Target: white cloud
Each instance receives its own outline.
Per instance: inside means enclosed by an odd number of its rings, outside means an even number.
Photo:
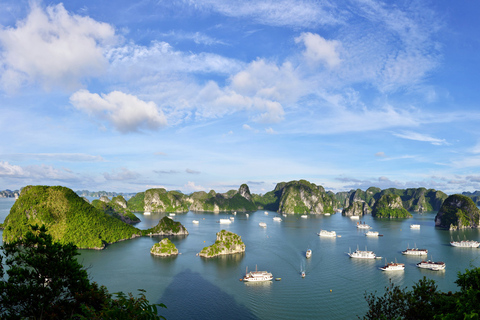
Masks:
[[[198,171],[186,168],[188,169],[184,170],[187,172],[185,173],[194,174],[200,174],[200,171]]]
[[[162,74],[167,76],[163,81],[172,81],[168,75],[171,73],[211,73],[228,74],[237,72],[241,69],[243,64],[241,62],[211,53],[198,53],[184,52],[175,50],[169,43],[157,41],[153,41],[149,46],[142,46],[129,43],[123,47],[113,48],[106,54],[110,62],[110,72],[116,77],[129,80],[136,79],[151,79],[152,75]]]
[[[193,182],[192,181],[188,181],[188,183],[184,185],[184,192],[202,191],[206,190],[203,186],[197,185]]]
[[[413,132],[407,131],[409,132],[398,133],[394,133],[395,136],[406,139],[411,140],[424,142],[428,142],[434,145],[449,145],[449,143],[444,139],[439,139],[431,137],[427,135],[420,134],[420,133]]]
[[[386,152],[378,152],[374,155],[377,157],[379,157],[383,158],[387,157],[385,153]]]
[[[51,166],[43,165],[45,164],[37,165],[33,165],[22,167],[17,165],[13,165],[7,162],[0,162],[0,177],[4,177],[20,179],[52,180],[61,181],[73,180],[77,179],[76,175],[71,172],[71,170],[65,169],[57,169]]]
[[[270,127],[271,128],[267,128],[265,129],[266,133],[271,134],[277,134],[277,133],[274,129]]]
[[[26,175],[26,174],[22,168],[22,167],[15,165],[13,165],[7,162],[0,161],[0,176],[14,176],[18,177]]]
[[[22,21],[18,21],[15,28],[8,28],[0,29],[0,44],[3,50],[0,56],[0,64],[2,73],[0,81],[4,89],[13,91],[23,84],[30,82],[38,82],[46,88],[57,86],[68,88],[78,87],[82,78],[101,74],[107,68],[107,61],[103,53],[109,46],[117,41],[114,30],[109,24],[98,22],[90,18],[76,15],[70,15],[61,4],[49,6],[44,10],[36,2],[32,2],[30,14]]]
[[[114,170],[110,173],[105,173],[103,174],[105,179],[108,180],[120,181],[129,180],[133,180],[137,179],[140,175],[138,173],[131,171],[126,168],[121,168],[120,171]]]
[[[340,42],[336,40],[327,40],[317,34],[308,32],[302,33],[299,37],[295,38],[295,43],[303,42],[306,50],[303,53],[308,62],[321,62],[325,63],[329,67],[335,67],[339,65],[341,61],[339,55],[338,50],[340,46]]]
[[[114,91],[108,94],[93,94],[86,90],[79,90],[70,97],[70,102],[78,109],[87,113],[108,121],[119,131],[123,133],[138,131],[142,129],[156,130],[167,125],[167,121],[163,113],[154,102],[146,102],[139,99],[135,96],[123,93],[124,92]]]

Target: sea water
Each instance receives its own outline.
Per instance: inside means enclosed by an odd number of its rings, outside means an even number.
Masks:
[[[433,279],[441,291],[457,291],[456,281],[457,273],[479,265],[480,248],[457,248],[450,246],[449,241],[460,239],[480,240],[479,230],[451,231],[434,228],[435,212],[419,214],[414,212],[411,219],[377,219],[367,216],[361,218],[383,237],[365,237],[365,230],[356,229],[357,221],[335,214],[330,216],[310,215],[305,220],[298,215],[282,216],[283,222],[277,222],[272,219],[279,214],[272,212],[256,211],[247,216],[243,213],[238,213],[230,225],[218,224],[220,218],[228,219],[232,214],[194,213],[176,214],[174,220],[182,223],[189,232],[188,236],[170,238],[181,254],[175,257],[164,258],[152,256],[149,252],[154,243],[158,242],[164,237],[143,237],[113,244],[101,251],[81,250],[78,259],[88,270],[91,280],[106,286],[111,293],[120,291],[138,293],[137,289],[145,289],[150,302],[163,303],[168,307],[160,312],[168,319],[352,319],[365,314],[367,307],[364,294],[374,292],[383,294],[390,281],[397,285],[411,289],[413,284],[424,277]],[[246,246],[245,253],[208,259],[195,256],[204,247],[213,244],[216,239],[216,233],[223,229],[233,232],[241,236]],[[446,262],[446,271],[434,271],[417,268],[415,264],[428,257],[403,256],[400,251],[417,246],[429,250],[428,259]],[[259,283],[244,283],[238,280],[245,274],[247,268],[269,271],[282,280]],[[143,221],[136,225],[139,229],[146,229],[156,225],[165,214],[135,214]],[[371,251],[384,258],[375,260],[352,259],[345,253],[358,249]],[[405,263],[405,270],[398,272],[384,272],[378,269],[385,264],[385,260]],[[4,220],[14,200],[0,198],[0,221]],[[326,238],[317,236],[321,229],[335,232],[342,237]],[[420,230],[410,230],[410,224],[421,224]],[[312,257],[308,260],[305,255],[307,249],[312,249]],[[258,222],[266,222],[267,228],[260,227]],[[306,278],[300,277],[303,269],[306,273]]]

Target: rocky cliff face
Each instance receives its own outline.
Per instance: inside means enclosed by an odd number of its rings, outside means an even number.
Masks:
[[[334,213],[334,211],[337,207],[338,203],[334,196],[327,194],[322,186],[318,186],[305,180],[300,180],[298,181],[293,181],[279,185],[275,189],[280,198],[277,212],[281,213],[292,214],[313,214]]]
[[[168,238],[163,238],[160,242],[153,245],[150,251],[151,254],[157,256],[165,257],[178,255],[178,250],[175,246]]]
[[[350,191],[348,197],[345,198],[344,205],[344,212],[357,212],[361,205],[353,206],[354,202],[365,202],[368,206],[362,205],[362,207],[370,207],[371,209],[364,210],[364,214],[372,211],[377,201],[383,196],[388,194],[400,196],[403,207],[408,211],[422,212],[438,210],[443,202],[448,197],[445,193],[431,189],[420,188],[400,189],[391,188],[383,190],[374,187],[370,187],[364,192],[359,189]]]
[[[362,200],[361,200],[353,202],[349,207],[343,209],[342,211],[342,215],[345,216],[362,216],[371,213],[371,209],[369,205],[364,201]]]
[[[130,211],[127,207],[127,201],[120,195],[115,197],[111,200],[106,196],[101,196],[99,200],[93,200],[92,205],[96,208],[115,218],[119,219],[124,222],[128,224],[135,224],[140,222],[141,220]]]
[[[164,188],[159,188],[157,189],[150,189],[145,191],[144,200],[143,211],[154,212],[172,212],[179,213],[188,212],[189,203],[187,200],[187,196],[179,192],[175,191],[171,191],[167,192]]]
[[[190,210],[195,211],[203,211],[219,213],[220,212],[230,212],[234,211],[243,212],[258,210],[252,199],[252,196],[247,185],[245,184],[240,186],[239,190],[231,190],[226,193],[221,194],[211,190],[208,194],[204,192],[195,192],[189,197],[191,200]]]
[[[155,236],[159,235],[168,236],[179,236],[177,235],[185,236],[189,234],[186,228],[179,222],[174,221],[167,217],[163,217],[156,226],[145,231],[144,232],[145,235],[150,235]]]
[[[372,216],[380,218],[402,218],[413,217],[403,206],[402,200],[399,195],[388,194],[384,194],[375,204],[372,211]]]
[[[222,230],[216,234],[217,236],[215,243],[209,247],[205,247],[198,255],[202,257],[211,258],[220,255],[232,254],[245,252],[245,244],[242,242],[241,237],[234,233],[224,230]]]
[[[470,228],[479,228],[480,211],[469,197],[457,194],[448,197],[443,203],[435,218],[435,226],[445,228],[452,230]]]

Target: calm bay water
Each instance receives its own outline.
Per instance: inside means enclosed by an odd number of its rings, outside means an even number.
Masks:
[[[151,256],[149,251],[154,243],[160,241],[162,237],[144,237],[114,244],[101,251],[81,250],[78,260],[87,267],[92,280],[104,285],[112,292],[122,291],[136,293],[138,289],[145,289],[147,297],[151,302],[163,302],[169,307],[161,313],[169,319],[353,319],[364,314],[367,308],[363,293],[376,291],[382,294],[390,279],[396,284],[409,288],[424,276],[435,280],[441,291],[457,291],[455,282],[458,272],[474,266],[480,266],[480,249],[450,247],[449,242],[452,238],[480,240],[479,230],[456,231],[452,232],[434,228],[435,212],[416,214],[411,219],[393,220],[381,220],[367,216],[361,219],[385,236],[377,238],[365,237],[364,232],[356,229],[356,221],[337,214],[330,216],[309,216],[307,220],[296,216],[282,217],[282,222],[273,221],[274,212],[256,211],[248,217],[242,213],[237,214],[231,225],[220,225],[217,221],[221,218],[230,218],[232,214],[195,213],[177,214],[173,220],[181,222],[191,233],[186,237],[176,237],[170,238],[182,254],[173,258],[163,258]],[[216,239],[215,233],[223,229],[231,231],[241,236],[247,248],[244,254],[206,259],[195,256],[203,247],[211,245]],[[355,250],[358,246],[361,250],[367,248],[390,261],[396,260],[406,264],[405,272],[383,272],[377,269],[385,263],[385,259],[366,261],[351,259],[345,254],[350,250]],[[401,251],[415,246],[429,250],[429,259],[445,261],[447,268],[442,272],[419,269],[414,265],[422,259],[402,255]],[[245,283],[238,281],[245,273],[246,267],[253,270],[257,264],[259,270],[267,270],[283,280],[263,283]],[[136,226],[142,230],[155,225],[165,214],[153,214],[149,216],[136,214],[143,221]],[[13,204],[14,199],[0,199],[0,221],[4,220]],[[316,235],[321,229],[337,231],[338,238],[321,238]],[[413,223],[421,224],[421,230],[412,230],[408,227]],[[311,259],[305,259],[305,251],[310,248],[313,252]],[[260,228],[258,222],[267,222],[267,228]],[[306,270],[306,276],[303,280],[300,275],[301,269]],[[193,219],[201,221],[198,225],[192,224]]]

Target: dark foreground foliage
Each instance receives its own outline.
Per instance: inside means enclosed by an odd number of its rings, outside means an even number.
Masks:
[[[458,279],[454,282],[460,287],[460,291],[455,293],[438,291],[434,280],[428,279],[425,277],[412,286],[412,290],[402,289],[392,283],[385,288],[385,292],[383,296],[378,296],[374,293],[366,293],[365,298],[368,304],[369,308],[363,319],[410,319],[414,320],[421,319],[450,320],[467,320],[480,319],[480,268],[467,269],[464,273],[458,273]]]
[[[166,307],[162,304],[149,304],[142,290],[138,298],[130,294],[116,293],[114,298],[104,286],[99,286],[94,282],[89,281],[87,272],[75,257],[78,253],[76,247],[72,244],[63,244],[53,241],[51,235],[47,234],[46,227],[30,226],[30,231],[21,239],[0,245],[4,255],[0,257],[0,319],[165,319],[157,314],[157,307]]]

